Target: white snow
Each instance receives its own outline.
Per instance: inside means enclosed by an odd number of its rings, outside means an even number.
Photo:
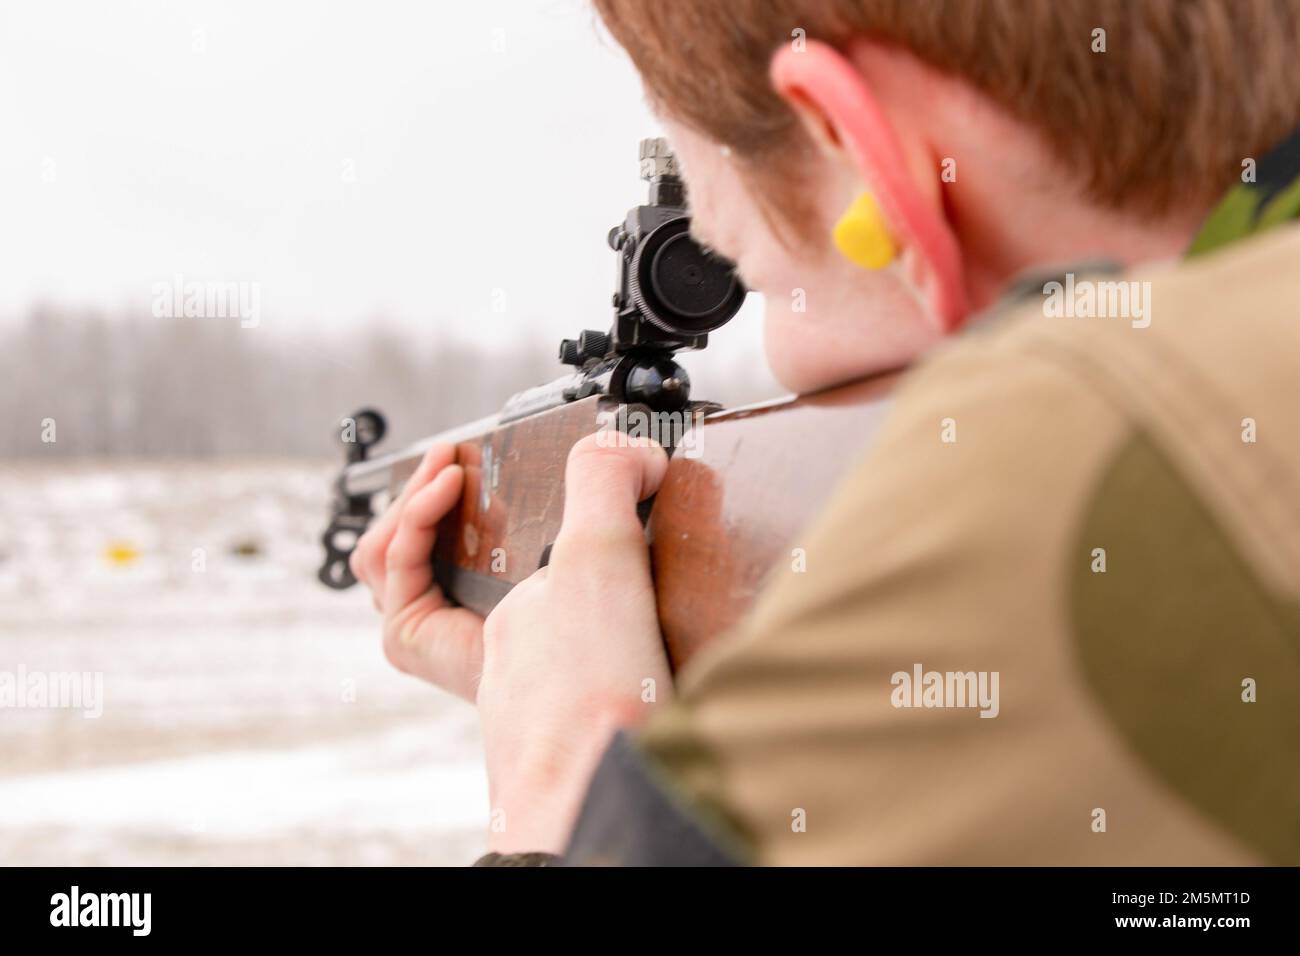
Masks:
[[[478,808],[487,804],[481,766],[474,760],[458,763],[428,760],[424,727],[411,725],[368,736],[364,740],[265,751],[243,750],[97,768],[23,775],[5,780],[0,807],[0,829],[44,825],[149,828],[245,838],[268,838],[296,826],[335,831],[345,839],[377,830],[402,831],[473,828],[484,822]]]
[[[380,653],[377,618],[363,589],[333,593],[316,582],[320,535],[325,523],[330,466],[243,462],[128,466],[22,465],[0,469],[0,671],[95,672],[103,674],[103,717],[88,720],[75,710],[0,708],[0,864],[272,863],[467,864],[481,851],[488,810],[476,719],[471,707],[390,669]]]

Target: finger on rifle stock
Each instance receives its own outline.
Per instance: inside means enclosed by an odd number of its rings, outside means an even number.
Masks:
[[[385,588],[386,553],[395,533],[406,501],[455,460],[455,446],[440,442],[429,449],[398,495],[363,537],[354,553],[352,565],[354,574],[381,596]]]
[[[566,469],[563,518],[550,561],[552,567],[574,560],[585,561],[583,554],[597,548],[601,549],[603,558],[609,557],[606,551],[626,549],[628,554],[642,554],[645,550],[644,532],[636,508],[638,502],[656,492],[667,470],[668,458],[661,446],[647,439],[630,438],[614,444],[606,433],[598,433],[577,443],[570,452]]]
[[[469,609],[443,606],[439,595],[427,593],[411,603],[387,623],[384,635],[384,653],[389,662],[400,670],[443,688],[469,701],[474,701],[482,669],[483,645],[483,619]]]
[[[452,465],[442,469],[430,483],[414,492],[404,505],[385,555],[384,605],[387,610],[396,612],[427,591],[433,583],[431,557],[436,537],[436,525],[459,501],[463,489],[464,473],[460,466]]]

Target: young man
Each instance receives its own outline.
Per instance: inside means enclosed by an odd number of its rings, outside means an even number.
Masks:
[[[497,853],[565,853],[573,863],[1295,863],[1300,854],[1293,818],[1300,795],[1300,415],[1294,384],[1300,357],[1300,234],[1287,223],[1300,206],[1300,111],[1288,77],[1300,45],[1297,3],[1206,0],[964,2],[596,0],[601,16],[635,61],[686,171],[696,230],[766,296],[768,356],[784,384],[805,392],[903,363],[917,363],[884,430],[804,539],[807,573],[776,573],[751,618],[682,674],[675,701],[641,702],[643,680],[670,688],[636,502],[655,491],[667,464],[659,448],[577,445],[568,463],[565,519],[548,568],[514,590],[486,621],[445,605],[427,570],[435,524],[459,496],[462,477],[449,448],[433,449],[404,495],[358,546],[353,565],[385,615],[385,649],[396,665],[477,702],[484,730]],[[1009,291],[1033,273],[1028,299]]]

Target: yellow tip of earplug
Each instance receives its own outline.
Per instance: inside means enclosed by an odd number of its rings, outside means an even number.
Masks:
[[[862,267],[875,270],[888,266],[897,254],[897,249],[889,232],[874,196],[864,191],[850,206],[837,223],[833,232],[833,240],[839,252],[852,262]]]

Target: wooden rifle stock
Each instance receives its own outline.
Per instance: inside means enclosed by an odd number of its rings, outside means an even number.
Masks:
[[[689,452],[674,453],[665,479],[650,508],[647,529],[662,632],[674,669],[680,669],[706,642],[730,629],[744,616],[774,570],[789,568],[798,533],[815,515],[836,484],[871,441],[886,412],[896,373],[814,394],[707,414]],[[607,397],[593,396],[503,424],[491,418],[423,442],[397,454],[350,465],[341,478],[340,491],[353,496],[385,489],[395,497],[430,445],[443,440],[454,444],[466,478],[461,503],[440,524],[433,558],[436,578],[451,599],[485,616],[509,590],[544,564],[563,517],[565,460],[572,445],[599,427],[602,415],[617,407]]]

